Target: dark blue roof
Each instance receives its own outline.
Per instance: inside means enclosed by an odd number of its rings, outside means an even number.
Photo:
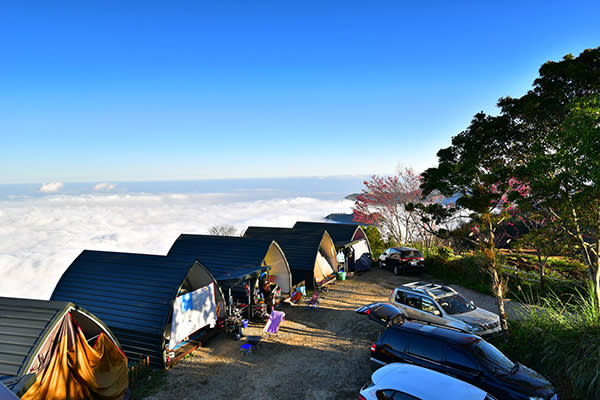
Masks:
[[[306,282],[307,287],[312,288],[313,285],[315,261],[324,232],[313,231],[311,232],[297,232],[290,228],[254,227],[248,227],[243,237],[258,239],[262,239],[275,240],[280,246],[284,252],[292,273],[293,284],[299,284],[302,280]]]
[[[72,301],[86,308],[104,321],[115,334],[128,358],[136,360],[147,355],[151,355],[151,364],[159,367],[162,363],[162,353],[165,327],[169,319],[173,303],[186,276],[194,266],[205,268],[193,258],[182,260],[173,259],[165,256],[84,250],[73,262],[65,272],[53,292],[51,299],[58,300]]]
[[[262,263],[273,241],[266,239],[252,239],[241,237],[181,234],[173,244],[168,253],[169,257],[180,259],[197,259],[210,271],[221,286],[225,288],[234,286],[238,283],[246,280],[256,278],[265,268]]]
[[[357,230],[362,230],[361,226],[357,224],[333,223],[299,221],[295,223],[292,229],[298,232],[306,232],[317,231],[322,232],[327,231],[336,245],[341,244],[345,244],[353,241]],[[363,231],[363,235],[366,237]]]

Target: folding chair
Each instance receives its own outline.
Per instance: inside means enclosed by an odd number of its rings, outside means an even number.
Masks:
[[[310,299],[305,302],[306,304],[307,309],[308,309],[312,308],[314,312],[315,311],[317,310],[320,302],[318,293],[315,289],[315,291],[313,291],[311,299]]]
[[[268,320],[264,328],[264,332],[268,334],[277,334],[281,323],[285,320],[285,312],[281,311],[272,310]]]

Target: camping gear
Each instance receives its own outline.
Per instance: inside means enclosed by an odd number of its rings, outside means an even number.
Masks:
[[[355,272],[362,272],[370,270],[372,262],[370,255],[368,253],[364,253],[358,260],[355,265]]]
[[[243,355],[247,355],[251,353],[252,353],[252,345],[248,343],[247,343],[240,345],[240,353]]]
[[[338,271],[337,280],[343,281],[346,280],[346,272],[342,271],[340,271],[339,273]]]
[[[258,345],[260,341],[262,338],[262,336],[261,336],[255,335],[257,336],[247,336],[246,339],[246,343],[250,345],[251,347],[251,351],[255,353],[258,348]]]
[[[268,320],[264,328],[264,332],[271,334],[277,334],[281,323],[285,320],[285,312],[281,311],[272,310]]]
[[[297,303],[301,300],[302,296],[302,293],[299,291],[294,291],[290,297],[290,301],[292,304],[296,304]]]
[[[119,343],[110,329],[97,316],[73,303],[64,301],[53,301],[0,297],[0,381],[21,398],[29,400],[55,399],[78,400],[97,398],[108,400],[121,400],[128,389],[127,360],[119,348]],[[1,400],[6,398],[0,393]]]
[[[313,291],[311,299],[310,299],[305,302],[307,309],[313,308],[313,311],[316,311],[320,302],[319,297],[319,295],[317,291]]]
[[[249,321],[246,319],[242,319],[242,326],[243,328],[247,328],[249,324]]]

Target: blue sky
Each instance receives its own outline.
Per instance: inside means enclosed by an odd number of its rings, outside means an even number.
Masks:
[[[531,86],[542,63],[600,45],[600,7],[596,2],[522,1],[251,1],[14,2],[0,9],[0,183],[25,183],[201,179],[385,174],[393,173],[399,163],[421,170],[436,163],[435,153],[468,125],[473,115],[480,110],[495,114],[498,97],[523,95]]]

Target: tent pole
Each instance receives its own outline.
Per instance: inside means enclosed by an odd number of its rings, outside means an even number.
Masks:
[[[252,301],[252,290],[250,286],[250,281],[247,281],[248,287],[249,287],[248,294],[248,299],[249,315],[249,319],[253,319],[253,309],[251,301]]]

